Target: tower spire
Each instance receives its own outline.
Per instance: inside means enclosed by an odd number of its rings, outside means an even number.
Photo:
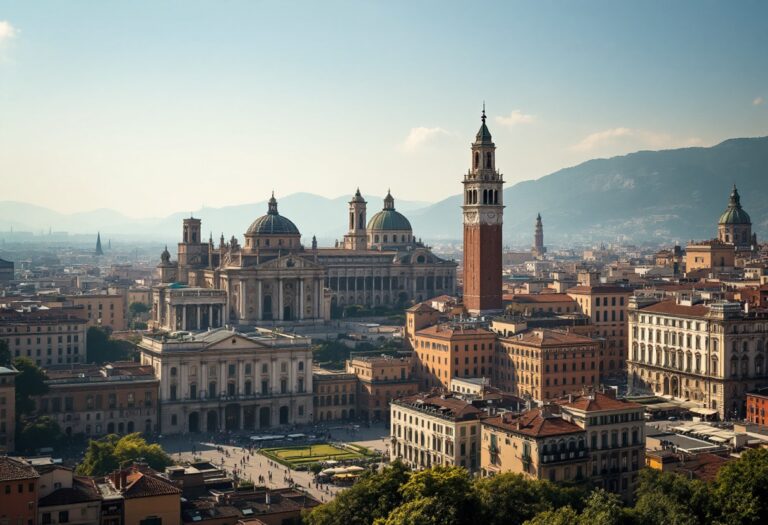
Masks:
[[[483,106],[482,108],[481,119],[484,124],[486,120],[486,118],[485,101],[483,101]]]
[[[103,249],[102,248],[100,236],[100,232],[97,232],[97,237],[95,253],[96,256],[100,256],[104,255]]]

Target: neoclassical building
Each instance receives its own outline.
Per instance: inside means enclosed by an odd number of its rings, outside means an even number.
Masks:
[[[257,430],[280,426],[310,423],[313,419],[312,354],[309,339],[263,330],[247,335],[221,328],[195,334],[170,337],[163,335],[146,335],[139,345],[142,365],[151,365],[159,382],[159,431],[165,435],[192,432],[216,432],[226,430]]]
[[[716,414],[723,419],[744,416],[746,392],[768,385],[766,362],[768,358],[768,314],[756,312],[744,312],[739,303],[721,302],[706,303],[672,299],[662,300],[646,297],[632,297],[629,308],[629,335],[630,355],[628,361],[628,371],[631,388],[636,392],[645,391],[696,404],[694,410],[704,415]]]
[[[366,222],[366,202],[358,189],[349,204],[349,227],[343,241],[330,248],[319,248],[313,236],[310,249],[302,245],[300,231],[290,219],[279,214],[277,201],[273,195],[269,201],[267,213],[254,221],[245,232],[243,245],[234,235],[226,243],[223,234],[217,247],[211,238],[205,243],[201,236],[201,220],[196,218],[184,219],[182,241],[178,246],[178,259],[173,263],[167,250],[163,252],[158,268],[163,287],[173,283],[175,288],[224,290],[223,309],[218,298],[207,297],[201,308],[196,308],[193,295],[206,296],[198,291],[155,293],[153,301],[153,325],[197,330],[229,324],[254,325],[258,323],[314,323],[327,321],[333,313],[348,305],[393,306],[426,299],[438,295],[455,293],[456,262],[441,259],[415,237],[409,220],[395,209],[394,199],[388,192],[382,209]]]

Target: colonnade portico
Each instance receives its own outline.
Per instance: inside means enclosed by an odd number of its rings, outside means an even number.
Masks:
[[[308,318],[313,319],[322,319],[323,276],[303,277],[297,276],[265,278],[240,277],[230,281],[230,290],[237,282],[238,298],[237,296],[236,314],[241,322],[304,320]],[[291,292],[286,292],[289,287]]]
[[[218,328],[224,326],[223,311],[223,305],[213,304],[194,304],[190,305],[171,305],[174,313],[175,326],[179,329],[184,330],[204,330],[210,328]]]

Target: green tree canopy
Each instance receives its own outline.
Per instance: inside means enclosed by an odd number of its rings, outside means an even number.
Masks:
[[[109,362],[124,360],[130,360],[135,352],[135,346],[129,341],[111,339],[109,330],[101,327],[90,327],[87,332],[87,358],[88,362],[101,364]]]
[[[317,507],[305,515],[305,521],[307,525],[369,525],[379,518],[385,518],[402,503],[402,496],[399,489],[410,477],[410,470],[399,461],[395,461],[380,472],[375,474],[366,474],[352,487],[338,495],[335,499],[328,503]]]
[[[13,360],[13,365],[19,372],[15,379],[16,410],[16,414],[18,418],[33,412],[34,406],[33,396],[45,394],[48,390],[48,385],[44,382],[47,378],[45,374],[30,358],[24,357],[19,357]]]
[[[136,317],[142,314],[149,312],[150,309],[148,305],[140,302],[132,302],[129,306],[129,311],[132,317]]]
[[[10,350],[8,344],[6,340],[0,340],[0,366],[10,366],[12,359]]]
[[[63,436],[60,428],[57,422],[48,416],[44,416],[26,422],[22,425],[19,425],[20,429],[16,441],[18,449],[25,452],[33,452],[41,448],[55,446],[60,442]]]
[[[152,468],[156,470],[162,470],[173,463],[169,455],[157,444],[148,444],[144,438],[138,433],[133,433],[122,437],[112,434],[98,440],[91,440],[86,451],[85,457],[77,469],[78,474],[93,476],[103,476],[134,461],[144,461]]]
[[[739,460],[727,463],[721,468],[713,485],[713,500],[720,513],[719,522],[728,525],[765,523],[768,518],[768,449],[750,449],[744,452]]]

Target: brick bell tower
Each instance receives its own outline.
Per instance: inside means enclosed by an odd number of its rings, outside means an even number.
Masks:
[[[495,168],[495,146],[486,124],[485,106],[483,104],[482,124],[471,147],[471,168],[464,177],[463,226],[464,269],[463,274],[463,299],[465,308],[471,315],[482,315],[500,312],[502,308],[502,235],[503,213],[503,177]]]

